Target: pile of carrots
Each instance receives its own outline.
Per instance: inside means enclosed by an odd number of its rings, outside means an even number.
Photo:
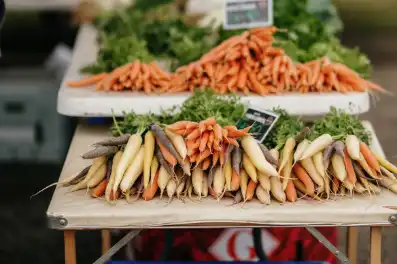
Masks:
[[[71,81],[66,84],[71,87],[81,87],[96,84],[97,90],[126,90],[162,93],[167,92],[174,93],[188,91],[192,91],[196,88],[210,88],[216,90],[219,94],[242,92],[246,94],[254,93],[262,96],[270,94],[277,94],[289,92],[298,92],[302,93],[313,92],[363,92],[367,90],[386,92],[383,88],[362,78],[355,72],[342,64],[330,62],[328,58],[322,58],[302,64],[293,62],[283,49],[272,46],[274,39],[273,35],[278,29],[274,27],[266,27],[248,30],[240,35],[229,38],[200,58],[200,60],[178,68],[174,74],[163,71],[154,63],[146,64],[136,61],[131,64],[124,65],[110,73],[103,73],[85,78],[79,81]]]
[[[74,176],[63,180],[57,184],[71,186],[71,191],[90,189],[93,198],[104,196],[107,202],[113,202],[124,196],[129,203],[141,198],[150,201],[159,193],[160,199],[166,194],[170,203],[174,197],[181,200],[188,198],[192,200],[199,200],[203,197],[211,196],[217,200],[227,197],[234,197],[233,204],[250,201],[256,198],[263,204],[270,204],[272,198],[281,203],[294,202],[301,198],[321,200],[337,196],[351,196],[355,193],[362,194],[377,194],[381,192],[381,186],[397,194],[397,167],[370,149],[366,143],[362,142],[354,135],[348,135],[344,141],[336,140],[328,134],[324,134],[312,141],[305,139],[306,128],[298,136],[288,138],[281,150],[273,149],[269,150],[263,145],[258,143],[249,133],[250,127],[240,130],[232,126],[220,128],[213,117],[200,122],[181,121],[164,128],[156,124],[151,125],[143,138],[140,134],[127,135],[109,138],[95,144],[95,149],[82,155],[83,159],[93,159],[93,164]]]
[[[137,60],[132,63],[127,64],[115,69],[110,73],[102,73],[88,77],[78,81],[69,81],[65,84],[71,87],[81,87],[95,85],[97,90],[111,91],[121,91],[123,90],[142,91],[146,93],[162,93],[168,91],[170,84],[171,74],[162,70],[155,62],[148,64],[142,63]]]

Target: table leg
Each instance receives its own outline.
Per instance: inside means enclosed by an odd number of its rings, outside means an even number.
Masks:
[[[347,256],[351,263],[352,264],[357,264],[357,254],[358,246],[357,248],[358,236],[358,227],[348,227],[347,230]]]
[[[375,227],[370,227],[370,264],[381,264],[381,238],[382,240],[381,233],[381,227],[373,226]]]
[[[71,230],[66,230],[68,231],[64,231],[64,238],[65,258],[65,264],[76,264],[76,252],[75,235],[75,231]]]
[[[102,249],[102,255],[104,254],[110,249],[111,245],[111,237],[110,230],[101,230]]]

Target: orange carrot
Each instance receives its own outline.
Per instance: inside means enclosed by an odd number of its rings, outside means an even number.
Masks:
[[[219,157],[220,165],[223,166],[225,161],[225,154],[226,148],[224,144],[221,144],[220,146],[219,153]]]
[[[207,157],[202,163],[202,170],[206,170],[210,167],[211,163],[211,161],[210,157]]]
[[[196,161],[198,158],[200,154],[199,152],[195,152],[197,153],[193,153],[193,154],[189,156],[189,159],[190,163],[196,162]]]
[[[209,133],[208,143],[207,141],[207,147],[211,150],[213,146],[214,138],[214,133],[215,132],[211,131]]]
[[[335,177],[332,180],[332,191],[335,195],[338,191],[339,187],[341,183],[340,180]]]
[[[199,148],[200,152],[202,152],[206,149],[209,138],[209,132],[204,132],[202,137],[201,140]]]
[[[255,183],[251,178],[248,184],[245,197],[245,201],[249,201],[253,199],[255,191],[257,184],[258,183]]]
[[[103,195],[104,195],[108,182],[107,179],[105,179],[101,181],[96,187],[92,189],[91,195],[93,198],[97,198],[102,196]]]
[[[242,69],[239,74],[237,83],[237,87],[241,89],[244,89],[246,86],[248,75],[247,71],[244,69]]]
[[[207,149],[205,151],[198,154],[198,159],[196,161],[197,164],[201,163],[203,160],[210,156],[211,152]]]
[[[234,169],[232,169],[232,173],[231,186],[231,190],[234,191],[238,190],[240,182],[240,177]]]
[[[190,132],[186,138],[188,140],[194,140],[200,137],[201,133],[200,135],[200,131],[197,127],[197,129],[194,129],[191,133]]]
[[[344,162],[347,174],[347,178],[349,182],[353,185],[356,183],[357,179],[353,166],[352,161],[347,151],[347,148],[345,148],[344,151]]]
[[[82,79],[78,81],[70,81],[66,82],[66,85],[74,88],[87,86],[95,84],[107,77],[109,75],[106,73],[101,73],[99,74],[90,76]]]
[[[206,127],[212,125],[210,126],[214,126],[216,123],[216,119],[213,117],[211,117],[207,119],[200,122],[199,124],[199,128],[200,134],[201,134],[205,131]]]
[[[216,166],[217,163],[219,159],[219,152],[215,151],[212,153],[212,167]]]
[[[246,128],[242,130],[238,130],[235,128],[231,128],[227,129],[228,133],[228,137],[240,137],[249,135],[249,133],[248,132],[250,129],[252,126],[249,126],[251,127],[247,127],[249,128],[247,129]],[[247,130],[249,130],[247,131],[245,130]]]
[[[222,128],[221,128],[219,124],[215,124],[214,127],[214,143],[218,145],[220,142],[223,136]]]
[[[380,172],[380,165],[378,161],[375,156],[370,149],[364,142],[360,142],[360,151],[364,157],[370,167],[374,169],[375,171]]]
[[[306,188],[307,194],[311,196],[314,195],[315,188],[312,180],[304,168],[303,169],[299,163],[296,163],[293,168],[294,171],[298,179],[300,179],[305,186]]]
[[[130,78],[133,82],[135,80],[138,75],[140,71],[141,65],[140,67],[140,62],[141,61],[138,60],[134,61],[130,71]]]
[[[175,123],[167,126],[167,130],[168,128],[169,130],[174,132],[175,131],[181,129],[186,129],[188,124],[192,122],[190,121],[179,121]]]
[[[295,187],[291,179],[289,179],[287,184],[286,191],[285,189],[287,199],[291,202],[295,202],[297,199],[297,195]]]
[[[254,89],[254,93],[255,92],[262,96],[266,95],[267,93],[263,86],[262,85],[256,78],[255,74],[251,72],[249,74],[248,72],[248,77]]]
[[[171,165],[174,167],[175,165],[176,167],[177,162],[176,158],[165,148],[163,144],[161,144],[156,138],[157,145],[158,145],[160,150],[163,155],[165,160]]]
[[[226,139],[226,140],[228,143],[237,147],[239,147],[239,144],[235,138],[231,138],[229,137],[227,138]]]
[[[153,199],[158,189],[158,185],[157,181],[159,173],[159,171],[158,170],[155,174],[154,178],[153,183],[148,186],[149,187],[144,190],[142,197],[145,201],[148,201]]]

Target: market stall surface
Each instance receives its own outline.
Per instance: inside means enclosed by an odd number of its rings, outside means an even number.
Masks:
[[[109,205],[102,199],[92,199],[84,190],[72,193],[66,188],[57,188],[47,212],[52,227],[62,229],[75,229],[84,228],[91,229],[114,228],[150,228],[167,226],[172,227],[220,227],[240,225],[251,226],[276,226],[281,225],[290,226],[318,225],[323,226],[336,225],[389,225],[388,218],[394,211],[383,207],[397,204],[397,195],[385,190],[379,195],[366,196],[358,195],[351,198],[343,198],[321,202],[301,200],[295,203],[286,203],[282,205],[274,202],[267,207],[255,201],[251,201],[244,205],[230,206],[232,200],[224,199],[219,202],[211,198],[203,198],[201,202],[195,203],[187,201],[186,203],[176,200],[166,206],[167,199],[148,202],[141,200],[133,204],[129,204],[122,200],[118,201],[116,205]],[[80,156],[90,145],[104,138],[109,134],[106,127],[80,125],[77,129],[74,137],[60,179],[69,176],[87,166],[90,161],[83,160]],[[373,142],[372,147],[379,153],[384,154],[369,122],[363,122],[373,136]]]
[[[71,64],[65,76],[58,95],[58,113],[69,116],[91,116],[108,117],[112,115],[112,111],[118,116],[122,116],[123,112],[133,110],[138,113],[146,113],[149,103],[151,112],[157,113],[163,108],[167,108],[180,104],[188,98],[189,93],[171,94],[149,95],[143,93],[131,92],[96,92],[94,87],[88,88],[71,88],[66,86],[65,82],[71,80],[78,80],[84,76],[79,72],[81,68],[95,61],[98,48],[96,41],[97,32],[93,26],[89,25],[83,25],[80,30],[77,39]],[[254,106],[270,109],[276,107],[282,108],[292,114],[301,115],[322,115],[328,112],[331,106],[343,109],[349,113],[353,114],[364,113],[369,110],[370,104],[368,93],[350,93],[344,94],[343,93],[318,93],[298,94],[294,93],[281,95],[261,96],[243,96],[242,100]]]

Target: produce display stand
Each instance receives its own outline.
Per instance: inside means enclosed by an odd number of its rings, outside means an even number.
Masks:
[[[111,117],[113,111],[116,116],[122,116],[123,111],[129,111],[133,110],[137,113],[146,113],[150,104],[150,111],[157,114],[161,108],[165,108],[180,104],[189,97],[189,93],[179,94],[146,95],[142,93],[126,92],[96,92],[94,88],[70,88],[65,85],[65,80],[78,80],[84,76],[80,73],[80,68],[95,61],[98,48],[96,41],[97,32],[92,25],[83,25],[80,30],[75,44],[73,56],[71,64],[66,74],[58,95],[58,112],[63,115],[69,116],[86,117]],[[349,93],[345,94],[337,93],[319,93],[297,94],[292,93],[291,94],[264,96],[243,96],[242,100],[254,106],[264,107],[270,109],[277,107],[283,108],[291,114],[296,115],[314,116],[323,115],[328,112],[331,106],[342,109],[351,114],[358,114],[367,112],[370,107],[369,93]]]
[[[177,200],[173,201],[170,205],[164,206],[166,201],[155,200],[149,203],[142,200],[130,205],[124,201],[118,201],[116,205],[110,205],[101,199],[93,199],[87,195],[85,191],[69,193],[67,188],[56,188],[47,212],[49,227],[64,231],[65,247],[65,264],[76,264],[75,230],[102,230],[103,255],[96,263],[104,263],[119,249],[134,237],[141,229],[156,228],[216,228],[239,227],[274,227],[278,226],[299,227],[305,227],[322,243],[328,248],[344,263],[357,263],[356,251],[357,247],[357,226],[371,226],[370,246],[371,264],[381,264],[381,226],[389,226],[396,218],[392,210],[383,206],[397,205],[397,196],[384,190],[379,196],[356,196],[351,199],[328,201],[322,203],[302,200],[293,204],[287,203],[281,205],[273,201],[271,205],[265,206],[256,201],[252,201],[244,206],[230,206],[231,200],[224,199],[219,202],[212,199],[204,199],[199,203],[189,203],[189,206]],[[81,159],[80,155],[92,144],[108,136],[108,127],[80,124],[75,132],[60,178],[69,176],[87,165],[89,161]],[[349,226],[348,255],[350,261],[315,229],[316,226]],[[132,231],[110,249],[110,229],[131,229]],[[371,133],[373,140],[371,147],[380,154],[384,155],[372,127],[369,122],[362,122]]]

